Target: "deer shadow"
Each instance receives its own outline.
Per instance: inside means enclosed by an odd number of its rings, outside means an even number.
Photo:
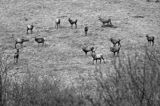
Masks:
[[[108,24],[104,24],[106,25],[102,25],[101,27],[106,28],[104,27],[116,28],[117,28],[117,26]]]

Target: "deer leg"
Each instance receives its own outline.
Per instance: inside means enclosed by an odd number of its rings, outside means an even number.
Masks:
[[[57,28],[57,24],[55,24],[55,28]]]
[[[110,20],[110,25],[112,25],[112,22]]]
[[[59,29],[61,26],[59,22],[59,24]]]
[[[58,23],[56,23],[56,29],[58,29]]]
[[[154,45],[154,41],[152,41],[152,47]]]
[[[101,58],[102,58],[104,63],[105,63],[103,55]]]
[[[119,50],[117,53],[118,57],[119,55]]]
[[[18,63],[18,58],[16,58],[16,63]]]
[[[87,55],[87,52],[85,52],[85,55]]]
[[[60,24],[58,24],[58,28],[60,28]]]
[[[14,61],[15,65],[17,62],[17,60],[15,58]]]
[[[87,36],[87,31],[85,31],[85,36]]]
[[[14,59],[14,63],[18,63],[18,57],[15,56]]]
[[[14,58],[14,64],[15,62],[15,56]]]
[[[28,33],[28,27],[27,29],[27,35]]]
[[[57,30],[58,28],[58,23],[56,26]]]
[[[15,48],[17,48],[16,45],[18,43],[15,43]]]
[[[121,45],[119,41],[118,44],[119,47]]]

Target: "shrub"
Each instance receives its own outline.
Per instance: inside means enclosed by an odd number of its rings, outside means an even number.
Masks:
[[[98,92],[100,96],[103,99],[99,99],[104,103],[102,104],[113,106],[140,106],[159,106],[160,104],[160,98],[157,96],[160,96],[160,86],[159,82],[160,76],[160,62],[159,64],[160,58],[156,52],[153,52],[156,50],[151,50],[147,49],[144,51],[146,51],[144,55],[136,55],[133,57],[128,57],[127,61],[120,58],[116,58],[113,63],[115,71],[112,73],[115,73],[109,76],[108,74],[107,78],[104,78],[102,73],[101,70],[97,70],[95,74],[95,78],[98,84]]]

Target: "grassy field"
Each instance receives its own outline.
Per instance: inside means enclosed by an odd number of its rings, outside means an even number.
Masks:
[[[10,55],[10,64],[11,74],[15,73],[15,78],[19,80],[23,79],[23,75],[29,71],[34,74],[42,78],[46,77],[51,80],[58,80],[61,82],[62,88],[69,87],[77,87],[82,83],[81,77],[83,77],[86,83],[88,82],[92,83],[93,81],[87,76],[92,75],[95,69],[95,65],[92,64],[92,59],[90,55],[86,56],[81,49],[83,45],[93,46],[97,47],[97,53],[103,53],[105,58],[106,64],[97,64],[103,69],[105,73],[109,73],[113,71],[111,64],[112,64],[113,56],[109,49],[112,45],[108,39],[111,37],[122,38],[122,46],[120,54],[121,58],[127,54],[132,55],[136,52],[143,53],[144,46],[147,42],[145,35],[146,34],[152,35],[156,37],[156,42],[155,46],[158,46],[159,42],[160,28],[160,4],[153,2],[147,3],[146,0],[0,0],[0,47],[6,49],[5,51],[7,55]],[[16,65],[13,64],[13,56],[15,51],[13,38],[11,38],[12,33],[17,37],[25,37],[30,39],[30,41],[25,43],[23,48],[20,51],[20,59],[18,64]],[[115,28],[105,27],[101,27],[102,24],[98,21],[98,16],[106,18],[110,17]],[[37,43],[34,41],[33,37],[39,35],[43,37],[47,40],[45,47],[38,47]],[[68,20],[69,16],[74,19],[78,19],[78,29],[71,29]],[[27,24],[32,24],[36,26],[35,27],[32,34],[26,34],[26,28]],[[55,27],[55,20],[57,17],[61,17],[61,28],[57,30]],[[89,28],[89,32],[88,36],[84,36],[84,24],[88,24]],[[144,16],[144,18],[135,18],[135,16]],[[24,21],[27,17],[28,21]]]

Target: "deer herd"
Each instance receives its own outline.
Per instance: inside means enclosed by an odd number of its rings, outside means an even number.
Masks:
[[[96,53],[96,48],[94,46],[90,47],[89,46],[85,46],[80,49],[85,53],[86,56],[88,52],[92,52],[90,54],[93,59],[93,65],[95,60],[97,64],[97,60],[99,60],[101,64],[102,59],[105,64],[105,60],[104,57],[102,53]],[[109,37],[109,41],[114,45],[111,47],[110,48],[110,52],[112,52],[114,56],[119,56],[119,54],[121,47],[121,43],[122,39],[116,38],[111,37],[110,39]],[[14,62],[17,63],[18,63],[19,55],[19,48],[17,48],[18,43],[22,48],[24,42],[28,42],[29,40],[30,39],[20,38],[14,38],[15,42],[15,46],[16,52],[14,55]],[[98,16],[98,20],[102,23],[102,26],[106,26],[105,25],[109,27],[112,27],[113,25],[111,21],[111,18],[107,19],[106,19],[99,17]],[[42,44],[42,47],[45,43],[45,39],[42,37],[33,37],[36,43],[37,41],[39,47],[39,44]],[[154,40],[155,40],[154,36],[149,36],[147,33],[146,36],[148,43],[149,44],[153,46],[154,44]],[[70,23],[72,29],[74,24],[76,29],[77,27],[77,25],[78,19],[72,20],[74,19],[68,18],[68,22]],[[33,32],[34,25],[32,23],[31,25],[27,25],[27,32],[25,33],[29,34],[29,31],[31,35]],[[58,18],[55,21],[55,28],[58,29],[60,28],[61,20],[62,19]],[[88,32],[89,28],[87,24],[85,24],[84,29],[84,35],[87,36],[88,34]],[[12,35],[13,37],[15,36],[13,35]]]

